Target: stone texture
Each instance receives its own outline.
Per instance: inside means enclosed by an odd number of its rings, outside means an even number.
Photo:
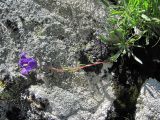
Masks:
[[[160,118],[160,105],[158,104],[160,101],[160,84],[156,79],[150,78],[143,84],[143,85],[141,89],[140,94],[137,100],[137,106],[136,104],[137,109],[136,110],[136,114],[135,119],[138,120],[159,120]]]
[[[96,0],[24,0],[1,0],[0,3],[0,71],[5,70],[10,77],[15,79],[20,75],[19,71],[18,62],[20,52],[23,51],[27,52],[29,56],[33,56],[38,62],[39,67],[36,71],[37,77],[32,77],[38,82],[30,86],[24,84],[24,89],[29,91],[31,93],[35,94],[36,98],[45,98],[49,101],[49,105],[45,110],[39,111],[34,108],[39,106],[38,102],[33,105],[34,101],[29,105],[23,92],[20,101],[17,101],[16,107],[21,108],[22,115],[26,115],[27,120],[39,119],[44,118],[49,120],[53,119],[60,120],[79,120],[83,119],[96,120],[104,120],[107,115],[107,111],[111,105],[114,98],[111,80],[112,76],[107,73],[107,77],[102,77],[104,73],[112,65],[104,64],[100,74],[98,75],[94,73],[85,73],[83,70],[72,74],[70,73],[62,73],[50,72],[47,68],[52,66],[56,67],[67,66],[73,67],[79,65],[79,61],[77,59],[77,54],[85,44],[95,38],[90,37],[91,34],[98,33],[106,33],[105,27],[106,23],[106,15],[105,8],[101,3]],[[13,102],[9,102],[5,105],[14,106]],[[4,119],[4,113],[0,119]],[[26,76],[24,83],[26,82],[27,78]],[[21,79],[19,82],[23,82]],[[11,107],[7,108],[11,110]],[[44,82],[43,84],[39,82]],[[3,109],[4,105],[2,105]]]
[[[36,57],[40,65],[44,62],[48,61],[53,64],[56,63],[57,66],[61,64],[68,65],[74,64],[75,60],[74,58],[75,54],[84,41],[85,41],[92,30],[102,30],[100,27],[104,26],[105,21],[102,22],[102,24],[99,24],[99,20],[104,20],[106,15],[102,6],[97,5],[97,3],[85,0],[81,1],[68,1],[70,0],[64,2],[60,1],[45,1],[35,0],[37,1],[29,0],[24,1],[22,0],[15,0],[17,1],[9,0],[7,1],[5,0],[0,3],[1,12],[0,16],[1,20],[1,46],[1,53],[0,51],[1,59],[1,63],[5,63],[5,65],[12,74],[17,70],[17,64],[15,64],[18,58],[18,53],[23,50]],[[67,8],[72,13],[67,12]],[[66,18],[66,14],[64,12],[69,14]],[[51,10],[49,12],[49,6]]]
[[[86,88],[86,87],[77,86],[73,89],[70,89],[70,92],[58,87],[54,86],[50,89],[46,88],[46,86],[42,85],[34,85],[29,88],[30,93],[35,94],[36,98],[47,98],[49,101],[49,107],[42,113],[44,114],[48,116],[49,116],[53,115],[58,117],[59,119],[78,120],[84,119],[87,120],[103,120],[106,118],[107,114],[107,110],[109,110],[112,104],[113,99],[111,100],[103,95],[99,93],[96,93],[96,91],[91,91],[91,90]],[[105,91],[111,94],[109,95],[112,96],[114,98],[113,96],[112,89],[110,86],[110,90],[112,90],[112,91]]]

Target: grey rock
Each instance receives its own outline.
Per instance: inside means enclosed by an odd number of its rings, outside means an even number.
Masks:
[[[78,97],[76,95],[72,94],[69,92],[57,87],[54,87],[50,90],[42,86],[38,86],[38,85],[36,86],[31,86],[29,89],[30,92],[35,94],[36,98],[37,97],[47,98],[49,101],[49,102],[51,109],[51,114],[53,114],[61,118],[65,116],[69,116],[69,114],[71,114],[73,112],[77,111],[80,107],[78,103]]]
[[[70,0],[66,1],[48,1],[50,0],[44,1],[38,0],[32,1],[34,0],[25,0],[27,1],[19,0],[14,1],[10,0],[3,0],[0,3],[1,15],[0,13],[1,22],[0,20],[1,43],[1,47],[0,54],[2,61],[1,63],[5,64],[11,73],[11,74],[16,75],[15,71],[18,71],[18,67],[16,63],[18,59],[18,54],[20,51],[24,51],[28,52],[30,56],[35,56],[38,61],[40,65],[44,62],[49,62],[53,64],[56,63],[57,66],[60,66],[60,64],[69,65],[75,61],[74,57],[81,44],[86,40],[91,30],[95,30],[102,29],[101,27],[105,25],[105,18],[106,14],[104,10],[104,6],[100,5],[100,4],[93,1],[92,3],[90,0],[74,1]],[[68,8],[71,13],[67,12]]]
[[[156,79],[150,78],[143,84],[143,85],[141,89],[140,94],[137,100],[137,106],[136,104],[137,109],[136,110],[136,114],[135,119],[138,120],[159,120],[160,118],[160,105],[158,104],[160,101],[160,84]]]
[[[33,106],[33,102],[29,104],[32,110],[27,109],[27,120],[40,119],[41,116],[50,119],[62,120],[69,119],[89,119],[91,120],[96,119],[103,120],[107,115],[107,110],[112,103],[114,98],[113,91],[110,80],[112,76],[108,74],[106,78],[101,78],[104,73],[104,69],[108,69],[107,65],[103,66],[101,74],[99,75],[92,73],[87,74],[83,71],[76,72],[72,74],[70,73],[56,73],[55,71],[49,72],[48,67],[52,67],[60,68],[66,66],[74,67],[79,65],[77,58],[77,53],[85,44],[89,39],[90,34],[94,31],[98,33],[106,33],[105,27],[106,25],[106,16],[105,7],[99,1],[95,0],[31,0],[1,0],[0,3],[0,71],[5,69],[9,74],[10,76],[15,78],[20,75],[18,64],[19,56],[20,52],[23,51],[27,52],[29,56],[33,56],[38,62],[38,69],[36,70],[37,76],[36,80],[43,80],[44,84],[33,85],[28,88],[24,84],[24,89],[28,89],[29,92],[35,94],[35,97],[47,98],[49,102],[49,106],[43,111],[34,110],[39,114],[34,114],[33,109],[38,104],[36,102]],[[22,112],[25,112],[27,107],[28,103],[21,105],[21,102],[17,107],[21,108]],[[4,75],[0,74],[2,80]]]
[[[112,105],[113,99],[111,100],[103,95],[104,94],[100,94],[100,91],[93,90],[94,89],[94,87],[91,92],[91,88],[93,87],[89,85],[90,88],[80,86],[76,86],[68,91],[63,89],[56,86],[52,86],[52,88],[48,88],[44,85],[34,85],[29,88],[30,93],[34,93],[37,99],[38,98],[45,98],[49,100],[49,105],[45,111],[42,113],[45,114],[47,116],[54,116],[58,117],[57,119],[65,120],[66,119],[71,120],[76,119],[74,120],[79,120],[83,119],[88,120],[104,120],[107,116],[107,112],[110,108]],[[112,87],[108,87],[108,90],[105,92],[107,92],[114,98],[113,94],[113,90]],[[101,92],[104,93],[104,92],[105,91]]]
[[[0,101],[0,120],[7,120],[6,115],[6,111],[8,110],[8,106],[7,102],[3,101]]]
[[[58,120],[59,119],[64,120],[66,119],[71,120],[79,120],[83,119],[88,120],[103,120],[107,117],[107,113],[110,108],[112,105],[113,100],[115,99],[113,90],[112,86],[113,85],[104,79],[101,79],[101,76],[96,76],[95,74],[91,73],[89,73],[91,74],[86,76],[83,72],[79,72],[81,73],[76,73],[76,77],[72,78],[74,79],[69,79],[72,81],[71,86],[70,84],[71,88],[66,90],[58,87],[57,86],[53,86],[49,88],[45,85],[32,85],[29,89],[30,93],[34,94],[36,98],[45,98],[49,100],[49,105],[45,111],[42,113],[48,116],[56,116]],[[112,65],[104,65],[102,69],[106,69]],[[111,76],[106,79],[111,79]]]
[[[91,113],[87,111],[81,111],[81,110],[76,113],[78,114],[73,115],[68,118],[68,120],[80,120],[84,119],[85,120],[89,120],[89,119],[91,115]]]

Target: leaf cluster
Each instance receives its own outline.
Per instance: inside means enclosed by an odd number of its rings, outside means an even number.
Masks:
[[[111,56],[110,60],[112,61],[116,61],[119,57],[124,55],[127,54],[128,56],[132,56],[136,61],[142,64],[142,61],[134,55],[132,49],[135,47],[143,47],[138,42],[142,37],[146,38],[146,45],[150,44],[149,43],[149,38],[151,38],[153,34],[154,31],[154,33],[158,33],[155,28],[159,27],[160,29],[160,0],[121,0],[118,5],[111,5],[108,7],[109,13],[108,20],[107,18],[107,23],[109,23],[109,27],[110,33],[109,31],[108,37],[101,35],[99,37],[101,41],[109,45],[113,48],[115,48],[118,52],[115,54]]]

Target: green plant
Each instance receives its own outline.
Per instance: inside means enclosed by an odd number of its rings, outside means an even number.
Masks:
[[[109,35],[108,36],[108,40],[105,36],[101,35],[99,37],[101,41],[111,46],[114,50],[119,51],[110,57],[111,62],[112,61],[116,61],[119,57],[124,55],[127,54],[128,56],[132,56],[135,60],[142,64],[143,64],[141,60],[134,55],[132,49],[135,47],[144,47],[140,45],[139,46],[138,41],[143,37],[141,36],[145,36],[146,40],[146,46],[151,35],[153,31],[157,25],[160,25],[160,9],[159,11],[160,1],[158,0],[121,0],[118,5],[110,5],[109,8],[109,15],[107,21],[110,25],[109,27],[110,31]]]
[[[4,90],[6,86],[6,85],[1,79],[0,81],[0,100],[6,100],[10,98],[10,96],[7,91],[6,93]]]

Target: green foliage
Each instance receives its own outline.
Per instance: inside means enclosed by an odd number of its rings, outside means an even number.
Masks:
[[[5,100],[11,97],[10,96],[7,92],[4,92],[4,90],[6,86],[7,85],[3,82],[2,81],[1,79],[0,82],[0,100]]]
[[[105,36],[101,35],[99,36],[100,40],[105,43],[111,45],[111,47],[117,49],[118,52],[110,58],[111,61],[115,61],[119,58],[118,57],[122,56],[126,54],[133,57],[136,61],[142,64],[142,61],[135,56],[132,51],[133,46],[134,47],[143,47],[138,44],[138,42],[142,37],[142,36],[146,38],[146,46],[147,44],[149,39],[153,33],[155,29],[155,27],[160,26],[160,0],[121,0],[118,5],[110,5],[109,8],[109,15],[107,21],[110,25],[110,31],[108,40]]]
[[[0,88],[3,88],[1,89],[5,88],[6,84],[1,81],[3,80],[0,80]]]

